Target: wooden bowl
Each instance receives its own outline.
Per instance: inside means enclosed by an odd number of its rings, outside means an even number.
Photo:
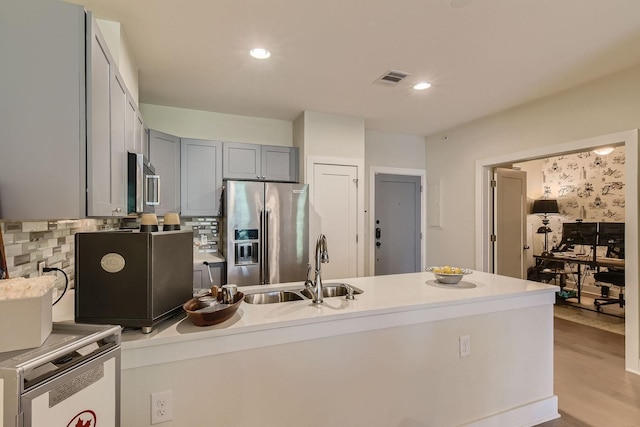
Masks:
[[[214,311],[195,311],[204,307],[196,296],[183,304],[183,308],[194,325],[199,326],[211,326],[225,321],[233,316],[241,304],[244,298],[244,294],[238,291],[232,304],[219,304]]]

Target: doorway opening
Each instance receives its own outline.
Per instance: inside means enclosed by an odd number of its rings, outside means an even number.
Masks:
[[[625,235],[625,245],[626,259],[631,260],[625,265],[626,287],[625,358],[626,370],[640,374],[640,343],[638,285],[638,209],[638,130],[631,130],[552,146],[542,147],[526,151],[480,160],[476,164],[476,269],[492,272],[490,235],[493,212],[490,201],[490,180],[492,169],[495,167],[569,153],[592,150],[598,147],[625,145],[627,178],[624,192],[626,201],[624,210],[626,222]]]

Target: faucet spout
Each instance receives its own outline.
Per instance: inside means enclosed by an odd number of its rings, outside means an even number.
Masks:
[[[318,304],[323,302],[323,291],[321,273],[321,264],[330,262],[328,253],[326,236],[324,234],[320,234],[317,239],[315,251],[315,277],[313,282],[308,278],[304,285],[311,290],[311,287],[313,287],[312,293],[314,297],[313,302]],[[310,281],[309,285],[306,284]],[[308,273],[310,273],[309,269]]]

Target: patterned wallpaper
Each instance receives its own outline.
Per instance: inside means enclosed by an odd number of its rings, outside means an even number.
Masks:
[[[542,169],[542,179],[543,193],[548,198],[558,200],[560,215],[549,216],[552,231],[549,235],[549,246],[555,245],[560,242],[562,235],[562,222],[573,222],[577,219],[582,219],[586,222],[625,222],[625,151],[623,146],[615,148],[613,152],[607,155],[600,156],[590,151],[547,158],[543,160]]]
[[[547,198],[557,198],[560,210],[566,221],[574,221],[579,218],[587,222],[624,222],[625,208],[624,188],[625,184],[625,156],[624,147],[618,147],[612,153],[602,156],[597,155],[592,152],[585,152],[544,159],[542,173],[543,191]]]
[[[592,152],[584,152],[552,157],[542,160],[541,177],[542,194],[549,198],[558,200],[560,215],[549,215],[551,232],[548,236],[549,247],[559,244],[562,238],[562,222],[575,222],[576,218],[589,222],[625,222],[625,150],[623,146],[615,148],[613,152],[607,155],[598,155]],[[584,291],[599,294],[599,288],[594,287],[593,272],[585,266],[583,279]],[[541,252],[544,234],[534,234],[534,248],[539,248],[535,253]],[[541,215],[530,215],[535,219],[533,231],[541,225]],[[607,248],[598,248],[603,256]],[[615,289],[611,295],[617,295]],[[575,280],[574,276],[569,280]]]

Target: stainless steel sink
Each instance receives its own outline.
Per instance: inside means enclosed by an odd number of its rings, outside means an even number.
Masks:
[[[244,301],[251,304],[268,304],[285,302],[302,300],[306,299],[297,293],[288,291],[271,291],[269,292],[264,292],[248,294],[244,296]]]
[[[363,293],[361,289],[348,285],[341,283],[323,283],[323,297],[333,297],[346,296],[348,293],[348,287],[351,287],[353,290],[353,294],[356,295]],[[304,289],[299,292],[303,295],[308,298],[313,298],[311,293],[306,289]]]
[[[313,298],[311,294],[308,290],[303,288],[303,289],[273,291],[259,292],[244,295],[244,302],[251,304],[270,304],[311,299]],[[356,295],[363,293],[361,289],[341,283],[328,283],[323,285],[323,297],[333,297],[346,296],[348,293],[347,286],[350,286],[353,290],[353,294]]]

